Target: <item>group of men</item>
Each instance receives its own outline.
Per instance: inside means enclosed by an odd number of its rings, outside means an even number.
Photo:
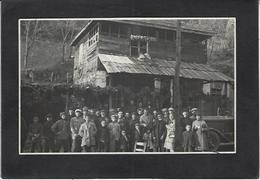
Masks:
[[[146,146],[145,151],[156,152],[174,151],[175,123],[174,108],[164,108],[159,111],[157,110],[153,110],[149,107],[145,108],[131,109],[123,112],[120,108],[112,109],[108,112],[104,110],[95,110],[84,107],[81,109],[69,110],[67,114],[64,112],[60,112],[60,119],[55,121],[51,114],[47,114],[43,123],[41,123],[38,116],[34,116],[32,122],[29,127],[26,144],[27,151],[32,152],[134,152],[136,142],[145,142]],[[193,122],[196,118],[198,108],[194,108],[190,111],[184,111],[181,121],[181,126],[183,133],[187,125],[191,127]],[[184,151],[191,151],[186,146],[190,144],[190,139],[185,138],[187,142],[184,142]]]

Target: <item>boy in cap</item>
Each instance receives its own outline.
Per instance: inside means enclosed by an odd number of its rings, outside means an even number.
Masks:
[[[186,130],[182,133],[183,137],[183,143],[182,143],[184,150],[184,152],[192,152],[193,150],[193,145],[194,147],[193,140],[193,132],[191,130],[191,126],[190,124],[186,124],[185,128]]]
[[[120,147],[120,151],[123,152],[128,152],[129,150],[129,138],[128,138],[125,130],[122,130],[121,132],[120,141],[119,139]]]
[[[81,111],[80,109],[76,109],[75,112],[75,117],[72,118],[70,122],[70,126],[72,139],[72,146],[71,148],[72,152],[80,152],[81,150],[81,145],[80,147],[81,141],[81,137],[79,135],[79,129],[82,123],[83,125],[84,121],[82,117],[81,116]]]
[[[51,131],[51,127],[54,123],[53,119],[51,114],[47,114],[46,116],[46,120],[43,126],[43,134],[42,143],[43,151],[46,152],[53,152],[55,151],[54,147],[55,149],[54,142],[54,134],[52,130]]]
[[[70,138],[69,131],[69,124],[67,120],[66,122],[66,116],[65,112],[61,112],[60,115],[61,119],[57,121],[52,125],[51,129],[54,133],[56,135],[55,140],[56,138],[56,151],[59,152],[63,147],[64,152],[68,152],[69,142],[69,136]]]

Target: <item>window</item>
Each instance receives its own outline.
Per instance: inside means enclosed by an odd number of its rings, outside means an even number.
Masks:
[[[89,32],[87,36],[88,36],[88,45],[89,47],[94,44],[98,41],[98,27],[96,26],[94,26]]]
[[[131,40],[131,56],[137,57],[141,54],[143,54],[147,53],[148,45],[147,41],[143,40]]]

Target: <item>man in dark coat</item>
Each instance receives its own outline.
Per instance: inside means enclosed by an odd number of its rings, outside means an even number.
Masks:
[[[79,135],[79,129],[82,123],[83,124],[85,122],[81,116],[81,111],[80,109],[76,109],[75,111],[75,115],[77,115],[71,119],[70,124],[71,133],[72,139],[72,146],[71,148],[72,152],[80,152],[81,150],[81,137]]]
[[[193,126],[192,125],[193,120],[189,117],[189,116],[187,111],[184,111],[183,114],[182,118],[181,116],[181,121],[182,131],[185,131],[186,124],[187,125]]]
[[[51,126],[51,130],[53,131],[56,136],[56,151],[59,152],[63,147],[64,152],[68,152],[69,144],[69,140],[70,136],[69,131],[69,124],[67,120],[66,121],[66,116],[65,112],[61,112],[60,115],[61,119],[57,121]]]
[[[157,117],[158,120],[154,123],[153,132],[153,138],[155,142],[155,150],[158,152],[162,152],[163,150],[164,143],[166,132],[166,123],[163,119],[161,114],[158,114]]]
[[[33,118],[33,122],[34,123],[30,124],[28,131],[29,131],[28,134],[28,141],[31,142],[31,152],[41,152],[42,150],[41,142],[43,127],[41,123],[39,122],[39,118],[38,116],[34,116]]]
[[[54,152],[55,150],[55,146],[54,142],[55,136],[52,130],[51,129],[51,128],[54,123],[53,119],[51,114],[47,114],[46,117],[46,121],[43,126],[43,134],[42,143],[43,151],[46,152]]]

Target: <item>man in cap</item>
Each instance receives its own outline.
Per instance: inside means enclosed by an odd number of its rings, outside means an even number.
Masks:
[[[79,129],[82,123],[83,124],[85,122],[81,116],[81,111],[80,109],[76,109],[75,112],[75,117],[72,118],[70,124],[71,133],[72,137],[72,152],[80,152],[81,150],[81,145],[80,147],[81,142],[79,141],[81,141],[81,137],[79,135]]]
[[[152,117],[149,113],[148,115],[148,110],[145,108],[143,112],[143,114],[140,118],[140,124],[142,127],[143,128],[151,129],[152,127]]]
[[[116,117],[113,113],[111,116],[111,121],[108,125],[109,133],[109,151],[112,152],[117,152],[119,149],[119,143],[120,133],[121,129],[120,131],[120,126],[116,120]]]
[[[163,108],[162,111],[163,115],[163,119],[166,124],[168,124],[169,120],[168,108],[167,110],[167,108]]]
[[[33,124],[32,122],[29,126],[28,133],[28,138],[30,142],[31,140],[31,152],[40,152],[42,151],[41,142],[42,133],[43,127],[41,123],[39,122],[39,118],[37,115],[33,117]]]
[[[67,118],[70,122],[71,118],[73,118],[75,116],[74,111],[73,109],[69,109],[68,112],[68,118]]]
[[[118,114],[118,122],[120,126],[121,130],[123,130],[128,131],[127,124],[124,116],[123,111],[119,111]]]
[[[186,125],[188,125],[192,126],[192,122],[193,122],[191,118],[190,118],[188,113],[185,109],[182,114],[181,121],[182,131],[186,131],[185,130]]]
[[[85,118],[88,114],[88,107],[84,106],[82,110],[82,116],[84,120]]]
[[[191,109],[191,113],[190,120],[191,118],[193,122],[194,121],[196,120],[196,116],[199,112],[198,108],[193,108]]]
[[[43,152],[53,152],[55,151],[54,147],[55,149],[54,142],[54,134],[52,130],[51,131],[51,127],[54,123],[52,116],[52,113],[51,115],[50,113],[46,115],[46,120],[43,125],[43,133],[42,144]]]
[[[164,148],[163,149],[165,137],[166,131],[166,123],[163,119],[162,115],[160,114],[158,114],[157,117],[158,120],[156,121],[154,125],[154,129],[153,138],[155,142],[155,151],[160,152],[162,152]]]
[[[59,152],[63,147],[64,152],[68,152],[70,134],[69,133],[69,124],[67,120],[66,119],[66,114],[65,112],[61,112],[60,115],[61,119],[57,121],[52,125],[51,129],[54,133],[56,136],[56,151]]]

